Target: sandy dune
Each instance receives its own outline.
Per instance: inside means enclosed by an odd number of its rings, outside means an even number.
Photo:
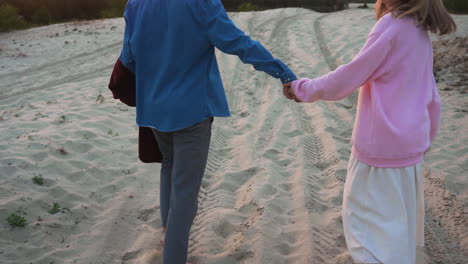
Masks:
[[[144,165],[137,160],[137,128],[134,121],[135,111],[114,100],[106,88],[112,65],[119,54],[124,23],[122,18],[55,25],[0,35],[0,263],[160,263],[159,165]],[[200,208],[191,233],[190,259],[196,264],[286,264],[307,264],[350,263],[346,250],[340,215],[343,187],[350,150],[350,138],[355,115],[356,95],[339,102],[308,104],[297,104],[283,99],[279,82],[244,65],[235,57],[219,53],[219,62],[232,112],[232,118],[216,118],[209,160],[200,196]],[[457,44],[434,37],[436,52],[440,52],[440,86],[444,106],[441,132],[425,162],[426,220],[426,250],[421,255],[421,263],[464,263],[468,256],[468,182],[467,178],[468,164],[467,72],[451,62],[466,63],[468,16],[455,16],[459,28]],[[322,14],[303,9],[278,9],[263,12],[230,14],[235,22],[293,68],[298,76],[311,77],[321,75],[352,59],[363,44],[374,22],[372,10],[353,9],[331,14]],[[11,228],[5,219],[12,213],[23,215],[29,221],[25,228]],[[54,215],[47,213],[56,201],[64,210]],[[31,180],[34,175],[43,175],[44,185],[36,185]]]

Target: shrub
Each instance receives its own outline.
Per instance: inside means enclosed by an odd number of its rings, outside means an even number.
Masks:
[[[43,6],[41,7],[35,11],[31,18],[32,21],[31,22],[35,24],[42,25],[46,24],[50,24],[52,20],[51,17],[51,15],[49,11],[46,7]]]
[[[51,214],[55,214],[61,211],[62,208],[61,207],[59,204],[59,203],[54,202],[53,207],[48,211],[50,215]]]
[[[122,10],[119,8],[107,8],[101,11],[101,17],[104,18],[109,18],[122,17],[123,15],[123,10]]]
[[[25,218],[21,216],[14,213],[13,213],[7,218],[7,222],[12,226],[19,227],[23,227],[25,226],[27,221],[26,220]]]
[[[35,184],[39,185],[43,185],[44,181],[42,174],[33,174],[33,176],[32,180]]]
[[[238,8],[238,12],[244,12],[257,11],[258,9],[259,8],[255,5],[249,2],[248,2],[241,4]]]
[[[8,4],[3,4],[1,5],[0,6],[0,31],[5,31],[18,29],[22,29],[27,27],[27,23],[26,22],[19,14],[19,10],[16,8]]]
[[[468,13],[468,1],[466,0],[443,0],[445,7],[450,11],[454,13]]]
[[[222,0],[225,7],[228,11],[250,11],[270,9],[276,8],[299,7],[306,8],[321,12],[329,12],[334,11],[341,10],[347,7],[349,0]],[[248,5],[248,3],[256,7],[256,9],[250,8],[243,8],[243,5]]]
[[[101,17],[103,18],[107,18],[122,17],[127,1],[125,0],[108,0],[105,9],[103,9],[100,13]]]

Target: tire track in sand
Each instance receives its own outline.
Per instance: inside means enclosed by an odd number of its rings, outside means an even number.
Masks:
[[[107,51],[113,48],[119,47],[122,45],[122,41],[118,41],[118,42],[110,44],[92,51],[90,52],[85,52],[66,58],[67,59],[58,60],[40,65],[31,67],[20,71],[2,74],[0,74],[0,78],[7,77],[17,78],[36,71],[43,70],[44,70],[51,67],[63,65],[67,65],[67,63],[76,59],[81,59],[86,58],[89,56],[94,55],[103,51]]]
[[[118,48],[122,45],[120,41],[95,50],[91,52],[82,53],[65,59],[37,66],[18,72],[0,75],[2,82],[0,86],[0,101],[10,98],[26,94],[35,91],[52,88],[62,84],[79,80],[89,79],[103,74],[103,71],[110,71],[118,55]],[[96,61],[100,62],[101,67],[96,67]]]
[[[195,262],[204,263],[272,263],[268,254],[272,247],[278,249],[278,258],[283,259],[279,263],[295,263],[302,258],[300,253],[307,252],[310,238],[307,234],[307,221],[304,214],[288,209],[295,206],[294,195],[301,192],[290,192],[294,187],[301,184],[287,173],[277,173],[275,168],[290,165],[292,158],[280,159],[274,155],[280,151],[256,149],[258,138],[265,138],[263,131],[268,130],[276,134],[283,134],[285,122],[278,123],[283,127],[278,131],[266,128],[277,123],[274,109],[266,103],[269,96],[274,96],[282,102],[280,84],[275,82],[273,93],[267,76],[258,73],[254,78],[243,81],[243,77],[254,71],[238,62],[234,70],[232,83],[238,83],[227,90],[234,116],[227,120],[218,120],[214,129],[214,136],[203,187],[200,196],[200,209],[191,235],[191,255],[195,256]],[[269,39],[275,43],[276,31],[261,31],[262,25],[269,25],[281,29],[286,22],[292,20],[293,15],[276,23],[273,17],[263,22],[257,22],[258,18],[251,15],[247,21],[247,28],[254,39]],[[274,206],[275,202],[287,201],[282,207]],[[296,223],[284,228],[284,221]],[[233,63],[226,63],[223,56],[220,61],[230,67]],[[276,180],[281,180],[283,184],[277,184]],[[266,116],[260,113],[267,111]]]
[[[349,157],[349,141],[350,131],[353,118],[349,111],[332,103],[320,102],[313,104],[300,104],[291,105],[295,123],[304,134],[300,137],[302,150],[300,171],[306,200],[305,208],[309,216],[309,226],[312,234],[311,259],[299,263],[337,263],[346,250],[341,221],[342,188],[346,172],[345,168]],[[320,20],[328,15],[323,15],[317,18],[305,16],[299,25],[314,24],[314,32],[307,28],[293,28],[294,35],[290,35],[291,53],[297,56],[293,59],[300,67],[306,76],[312,77],[326,73],[321,65],[321,60],[316,58],[323,58],[330,69],[336,68],[336,60],[331,57],[330,52],[324,41],[323,34],[320,29]],[[304,40],[308,40],[309,45],[303,45]],[[310,47],[319,46],[315,51]],[[317,45],[310,44],[311,39]]]
[[[258,183],[254,187],[257,193],[254,197],[262,206],[265,217],[253,229],[250,235],[253,242],[251,248],[256,248],[256,254],[250,263],[308,263],[307,259],[311,259],[310,248],[313,243],[311,239],[312,235],[309,229],[309,219],[307,214],[303,209],[306,203],[300,176],[296,169],[301,166],[295,162],[296,157],[300,155],[299,137],[304,134],[288,121],[291,117],[287,107],[288,101],[283,98],[280,83],[265,76],[255,85],[259,87],[249,100],[249,112],[254,113],[248,117],[246,122],[254,124],[253,131],[246,136],[244,145],[249,146],[244,152],[250,151],[257,152],[252,155],[265,170],[264,174],[257,178]],[[279,14],[272,14],[272,20],[276,17],[284,17],[279,21],[271,22],[267,20],[255,27],[255,32],[268,32],[270,36],[259,37],[263,43],[270,44],[272,53],[281,58],[287,58],[289,54],[284,53],[288,45],[284,32],[296,22],[296,18],[302,15],[303,10],[284,10]]]
[[[244,214],[238,213],[235,209],[235,191],[240,188],[247,177],[258,172],[258,168],[253,167],[241,170],[236,158],[239,154],[238,145],[234,142],[237,132],[232,129],[236,124],[235,117],[216,119],[213,128],[213,134],[209,157],[205,174],[200,192],[198,213],[191,232],[189,255],[193,256],[194,263],[232,263],[236,260],[248,258],[251,252],[238,250],[238,243],[241,239],[242,234],[238,228],[241,221],[245,221],[250,214],[251,210],[257,210],[253,208],[246,208]],[[232,112],[237,113],[242,104],[242,98],[239,94],[240,90],[237,81],[248,74],[248,69],[241,61],[220,53],[220,69],[223,74],[224,82],[228,84],[226,90]],[[250,19],[244,27],[251,28]]]
[[[320,128],[324,123],[332,123],[327,116],[327,109],[319,108],[311,115],[304,105],[293,105],[283,99],[279,88],[272,84],[272,80],[262,75],[243,82],[239,79],[249,73],[239,61],[235,66],[234,73],[224,74],[232,77],[232,86],[227,89],[234,115],[228,120],[218,120],[214,129],[212,147],[200,196],[200,209],[192,231],[190,252],[196,263],[333,263],[333,258],[344,250],[344,240],[340,226],[340,214],[336,206],[340,201],[340,179],[343,173],[336,155],[336,144],[333,137]],[[257,23],[258,17],[250,17],[247,23],[253,38],[275,46],[271,49],[274,54],[284,58],[292,55],[292,61],[309,70],[314,70],[294,54],[295,48],[289,50],[287,38],[279,33],[292,26],[308,25],[302,19],[313,23],[314,15],[295,13],[279,22],[272,23],[273,18]],[[294,32],[305,32],[301,40],[316,38],[310,29],[299,28]],[[238,82],[247,86],[253,85],[254,89],[241,89],[233,84]],[[310,124],[317,116],[320,122]],[[311,50],[302,50],[303,55]],[[229,67],[233,63],[223,62]]]

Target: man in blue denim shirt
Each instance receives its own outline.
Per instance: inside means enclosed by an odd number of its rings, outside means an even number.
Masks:
[[[189,232],[198,208],[198,194],[206,164],[211,135],[212,117],[228,117],[230,113],[215,54],[215,48],[229,54],[237,55],[244,63],[252,64],[256,70],[263,71],[275,78],[279,78],[283,84],[283,91],[290,100],[289,83],[297,78],[286,65],[274,57],[258,42],[254,41],[235,26],[228,16],[220,0],[129,0],[124,14],[126,23],[121,61],[131,71],[135,73],[137,82],[137,122],[140,127],[152,127],[164,158],[161,170],[160,195],[163,231],[167,230],[164,242],[163,264],[186,264]]]

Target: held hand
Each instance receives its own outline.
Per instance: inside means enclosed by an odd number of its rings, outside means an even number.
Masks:
[[[285,83],[287,84],[283,84],[283,93],[286,98],[290,100],[294,99],[295,96],[293,92],[292,93],[291,85],[293,84],[289,83]]]
[[[296,103],[302,103],[302,102],[299,98],[294,95],[294,99]]]
[[[283,93],[285,97],[291,100],[293,100],[297,103],[302,103],[302,102],[294,93],[292,89],[292,83],[285,83],[287,84],[283,84]]]

